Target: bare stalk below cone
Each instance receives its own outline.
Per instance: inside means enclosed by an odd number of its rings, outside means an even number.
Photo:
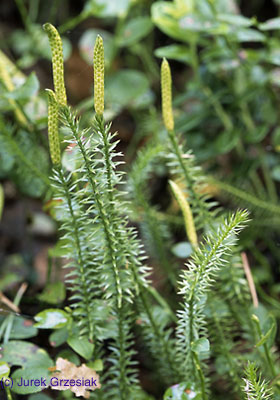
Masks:
[[[104,111],[104,49],[102,37],[98,35],[95,43],[94,52],[93,62],[94,66],[94,103],[95,111],[98,115],[102,115]]]
[[[172,107],[172,82],[171,73],[170,69],[169,64],[165,58],[164,58],[162,62],[161,69],[161,83],[162,105],[162,113],[165,126],[168,131],[173,131],[174,129],[174,121]]]
[[[60,144],[58,130],[58,105],[55,94],[52,90],[46,89],[48,96],[48,134],[50,153],[52,162],[54,165],[58,165],[61,163],[61,159]]]
[[[57,100],[60,105],[67,105],[67,101],[65,85],[64,80],[64,73],[63,52],[62,41],[60,36],[58,32],[54,26],[50,23],[46,23],[43,27],[46,32],[48,36],[52,54],[53,78],[55,91]]]
[[[182,211],[184,219],[187,236],[191,244],[195,247],[199,244],[198,243],[196,231],[194,222],[192,212],[183,192],[179,186],[173,181],[170,180],[169,182],[173,193]]]

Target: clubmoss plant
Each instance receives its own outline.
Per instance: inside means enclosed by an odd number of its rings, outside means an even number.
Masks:
[[[205,179],[191,152],[185,153],[175,133],[172,106],[170,67],[165,59],[162,65],[162,112],[169,139],[169,151],[164,145],[151,142],[140,154],[130,174],[129,183],[133,205],[128,204],[127,195],[121,190],[124,180],[121,155],[118,151],[117,134],[110,133],[111,125],[104,120],[104,51],[102,38],[98,35],[94,49],[94,99],[95,113],[92,126],[81,130],[79,119],[74,111],[67,105],[63,74],[61,42],[55,29],[49,23],[44,26],[48,33],[53,51],[55,94],[48,90],[49,104],[49,138],[51,158],[53,163],[52,179],[62,235],[65,246],[65,256],[71,260],[67,281],[72,293],[70,297],[72,316],[82,338],[94,343],[93,360],[103,359],[104,368],[101,376],[102,388],[93,394],[99,399],[144,400],[149,398],[141,387],[138,364],[142,361],[159,382],[162,394],[168,388],[164,399],[175,400],[179,397],[167,397],[179,387],[184,387],[185,393],[195,393],[198,400],[211,399],[212,382],[217,378],[218,373],[213,377],[208,372],[207,363],[211,356],[222,357],[230,372],[227,376],[232,385],[229,393],[241,393],[243,383],[240,371],[243,360],[234,361],[233,354],[237,333],[241,336],[246,329],[244,321],[237,316],[246,298],[243,294],[244,272],[232,270],[240,253],[237,243],[238,235],[248,222],[248,212],[240,210],[225,216],[221,209],[211,210],[215,202],[208,200],[202,189]],[[179,274],[164,246],[164,236],[157,210],[150,206],[149,196],[145,188],[148,177],[152,172],[155,159],[165,160],[167,154],[169,170],[173,177],[183,182],[186,192],[182,191],[174,181],[169,182],[182,211],[188,238],[192,245],[192,254]],[[128,216],[130,208],[143,210],[145,222],[159,260],[166,274],[170,274],[173,286],[181,297],[181,304],[164,298],[149,282],[151,271],[146,264],[147,258],[135,227],[131,226]],[[77,149],[71,172],[65,169],[61,160],[58,130],[58,118],[67,131],[64,142]],[[224,285],[224,269],[232,274],[229,286]],[[234,321],[236,328],[233,332],[224,328],[229,321]],[[226,315],[215,306],[217,302],[227,309]],[[143,362],[139,350],[147,355]],[[275,378],[276,369],[269,379]],[[257,357],[255,352],[251,351],[252,357]]]
[[[61,162],[61,158],[60,143],[58,131],[58,105],[56,97],[53,91],[47,89],[48,97],[48,134],[49,138],[50,154],[51,158],[54,165],[59,165]]]
[[[104,54],[104,49],[102,37],[98,35],[95,45],[94,50],[94,56],[93,60],[94,70],[94,105],[96,114],[102,116],[104,111]]]
[[[54,26],[49,23],[44,24],[44,29],[48,35],[49,41],[51,47],[52,55],[53,77],[54,86],[56,95],[57,96],[57,100],[60,105],[66,105],[67,101],[65,85],[64,80],[64,67],[63,56],[62,41],[60,36],[58,32]]]
[[[273,398],[273,394],[270,388],[269,387],[268,383],[261,379],[261,376],[257,378],[257,369],[255,364],[250,362],[249,362],[247,366],[245,371],[246,377],[244,378],[244,382],[245,382],[243,390],[245,394],[247,399],[254,400],[270,400]]]
[[[162,101],[162,113],[165,126],[168,132],[172,132],[174,129],[174,120],[172,106],[172,83],[170,67],[166,59],[165,58],[162,62],[161,69],[161,79]]]
[[[197,221],[198,227],[207,224],[211,224],[211,216],[210,209],[216,204],[213,202],[209,202],[205,201],[210,197],[206,194],[202,194],[205,187],[205,179],[201,173],[200,169],[195,163],[194,157],[191,151],[185,152],[184,147],[185,143],[181,144],[178,138],[175,134],[172,106],[172,94],[171,87],[172,83],[170,67],[166,59],[163,59],[161,67],[161,84],[162,106],[162,112],[164,123],[168,133],[169,141],[169,148],[167,154],[168,164],[172,173],[184,182],[189,199],[190,205],[193,210],[194,215]]]

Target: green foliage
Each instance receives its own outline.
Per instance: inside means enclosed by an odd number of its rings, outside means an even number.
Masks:
[[[137,214],[140,226],[141,234],[148,250],[150,255],[157,261],[173,284],[176,282],[175,271],[170,267],[173,261],[170,254],[171,240],[171,236],[168,225],[163,221],[159,221],[157,213],[157,208],[151,205],[150,199],[151,195],[148,191],[148,182],[154,168],[159,161],[163,156],[163,147],[159,144],[151,142],[144,149],[140,150],[131,170],[129,176],[129,186],[130,196],[132,199],[132,206]]]
[[[197,345],[202,336],[206,341],[204,309],[207,298],[207,293],[213,280],[217,276],[218,272],[226,262],[225,258],[229,253],[234,245],[236,240],[236,235],[243,228],[248,216],[246,212],[238,212],[226,220],[211,234],[205,240],[205,244],[199,247],[192,256],[188,264],[188,270],[182,275],[180,285],[180,294],[184,296],[183,310],[178,310],[178,323],[177,334],[178,340],[177,355],[181,368],[181,378],[188,380],[195,377],[197,371],[199,375],[195,378],[200,381],[203,398],[206,398],[205,389],[205,381],[199,365],[199,360],[206,358],[203,354],[204,348]]]
[[[49,178],[50,167],[46,139],[43,133],[47,119],[45,97],[41,97],[39,81],[34,72],[26,76],[0,52],[0,177],[12,181],[23,194],[48,200],[46,208],[56,220],[59,230],[58,245],[49,252],[55,271],[49,266],[46,286],[36,299],[53,307],[45,310],[39,305],[34,325],[28,325],[24,316],[11,314],[1,316],[0,336],[2,341],[0,373],[14,378],[47,376],[53,363],[46,351],[24,340],[37,336],[36,341],[48,334],[52,357],[63,357],[77,365],[85,363],[99,372],[102,387],[93,394],[98,399],[148,400],[163,398],[167,400],[278,399],[280,395],[277,326],[279,315],[279,285],[274,283],[280,258],[277,233],[279,229],[279,177],[278,154],[280,147],[277,110],[279,106],[279,17],[260,23],[257,17],[244,17],[235,1],[181,0],[155,2],[87,0],[79,15],[72,17],[66,7],[62,18],[58,12],[58,3],[54,1],[49,12],[50,20],[58,22],[58,31],[70,37],[62,37],[64,61],[70,56],[72,32],[79,38],[71,57],[79,52],[91,69],[94,41],[104,39],[105,64],[102,51],[95,59],[103,75],[105,65],[105,112],[103,79],[95,79],[95,112],[94,117],[92,97],[72,108],[65,104],[62,49],[58,33],[54,30],[59,46],[53,50],[60,63],[55,72],[56,88],[63,89],[63,101],[52,100],[57,112],[54,116],[56,150],[62,152],[62,157],[56,158]],[[40,26],[42,2],[15,0],[26,30],[16,30],[7,43],[18,57],[16,66],[30,67],[42,58],[50,59],[50,49],[45,44],[47,37]],[[159,68],[151,52],[157,57],[174,60],[174,111],[171,107],[171,89],[168,95],[167,133],[163,128],[158,110]],[[181,213],[168,188],[168,180],[174,181],[190,206],[198,239],[197,247],[187,242]],[[8,290],[22,278],[9,271],[0,282],[1,291]],[[245,251],[249,253],[254,281],[248,284],[241,255]],[[53,280],[60,268],[60,256],[66,260],[65,283]],[[110,120],[115,119],[117,124],[129,121],[129,129],[112,134]],[[6,390],[8,398],[32,393],[34,388]],[[254,282],[259,296],[259,304],[253,307],[251,298]],[[99,29],[86,29],[90,25],[81,23],[93,16]],[[27,400],[49,400],[49,395],[35,394]],[[67,92],[67,98],[75,105],[75,96]],[[61,399],[70,399],[71,394],[60,392]],[[129,140],[124,159],[120,152]],[[240,208],[236,211],[228,211],[228,204]],[[250,214],[250,226],[241,234]],[[245,379],[241,374],[249,359]],[[18,308],[20,298],[18,294],[13,301]]]
[[[257,373],[256,366],[252,363],[249,362],[245,370],[246,378],[244,378],[245,384],[243,390],[245,394],[246,397],[249,398],[253,400],[265,400],[272,399],[272,393],[268,386],[267,382],[266,382],[260,378],[262,377],[257,377]]]

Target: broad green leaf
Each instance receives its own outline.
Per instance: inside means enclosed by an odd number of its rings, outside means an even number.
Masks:
[[[14,91],[10,92],[6,92],[6,97],[11,99],[18,100],[29,99],[33,96],[37,94],[40,85],[37,77],[34,72],[32,72],[23,84],[23,85],[15,89]]]
[[[66,245],[67,247],[68,241],[65,239],[60,238],[55,245],[55,246],[49,249],[48,253],[50,257],[65,257],[67,254]],[[56,206],[57,208],[57,202],[56,204],[55,200],[52,200],[45,204],[44,211],[48,212],[52,211]]]
[[[90,368],[98,372],[98,371],[102,371],[104,368],[104,367],[103,363],[101,359],[97,359],[97,360],[87,363],[86,365]]]
[[[240,65],[240,61],[236,59],[228,59],[226,60],[221,61],[217,62],[213,62],[210,64],[209,65],[209,71],[216,74],[217,73],[225,73],[225,72],[237,69]]]
[[[218,21],[227,23],[227,24],[236,26],[237,27],[248,27],[253,25],[254,23],[254,19],[250,19],[245,17],[241,15],[225,14],[218,14],[217,17]]]
[[[34,394],[29,396],[28,399],[29,400],[51,400],[51,398],[45,394],[41,393],[37,394]]]
[[[263,23],[260,23],[258,26],[259,29],[263,31],[276,30],[280,29],[280,17],[275,18],[271,19],[270,19]]]
[[[12,328],[10,334],[10,339],[25,339],[33,337],[37,335],[38,331],[34,326],[32,322],[32,321],[29,320],[22,317],[16,317],[18,318],[13,318]],[[1,316],[0,315],[0,326],[5,317]]]
[[[239,139],[239,132],[237,131],[226,131],[219,135],[214,144],[217,152],[220,154],[223,154],[228,152],[233,149],[236,145]]]
[[[131,1],[132,0],[120,0],[116,1],[108,0],[88,0],[86,4],[85,3],[84,11],[89,14],[94,16],[101,17],[118,17],[125,16],[129,8]]]
[[[56,347],[57,347],[66,342],[69,334],[68,331],[67,327],[63,327],[54,331],[50,336],[49,339],[51,346]]]
[[[45,236],[48,237],[55,234],[56,230],[56,225],[52,218],[48,215],[42,212],[37,212],[35,211],[32,215],[31,224],[30,222],[29,230],[31,234],[39,235],[43,237]],[[55,288],[57,286],[61,286],[62,282],[56,282]],[[55,295],[55,293],[51,293],[51,295]],[[55,304],[57,304],[57,301],[54,301]]]
[[[196,6],[197,10],[182,11],[182,9],[178,8],[175,3],[167,2],[155,2],[152,7],[152,18],[154,22],[158,27],[160,29],[168,35],[174,38],[187,42],[197,41],[201,38],[197,35],[203,32],[212,35],[226,35],[232,33],[232,27],[237,25],[239,23],[242,27],[252,25],[251,20],[233,15],[220,14],[220,19],[217,19],[213,14],[209,6],[202,7],[203,11],[199,10],[201,7]]]
[[[173,44],[168,46],[162,47],[155,50],[155,54],[157,57],[178,60],[176,61],[181,61],[187,63],[191,63],[192,59],[192,57],[189,48],[183,45],[181,45]]]
[[[123,27],[118,36],[117,41],[120,46],[129,46],[133,44],[138,42],[150,33],[153,27],[153,25],[150,18],[148,17],[137,17],[127,22]]]
[[[175,7],[178,11],[179,12],[189,13],[194,11],[195,3],[196,3],[195,0],[174,0],[173,2]]]
[[[13,380],[13,384],[12,391],[18,394],[23,394],[21,395],[39,392],[47,388],[48,386],[51,373],[46,368],[42,368],[40,365],[35,368],[30,368],[32,367],[22,369],[18,369],[13,373],[11,377]],[[25,382],[28,386],[25,386],[21,383]],[[34,381],[31,383],[31,379]],[[28,382],[29,379],[29,384]]]
[[[176,257],[181,258],[186,258],[190,256],[192,252],[192,247],[190,243],[188,242],[181,242],[179,243],[178,243],[173,246],[172,247],[172,252]]]
[[[108,106],[115,110],[119,110],[125,107],[135,108],[139,99],[149,91],[149,82],[145,74],[135,70],[130,70],[121,70],[110,76],[107,80],[105,84],[105,100]]]
[[[0,352],[1,357],[1,361],[5,361],[12,366],[32,367],[42,367],[47,368],[52,366],[52,361],[46,352],[46,351],[31,343],[24,341],[10,341],[7,343],[2,345]]]
[[[94,348],[94,344],[89,342],[89,339],[86,337],[72,336],[68,338],[67,342],[70,347],[77,353],[81,356],[86,359],[90,359],[93,353]]]
[[[7,377],[8,377],[10,373],[10,369],[9,365],[5,362],[4,361],[0,361],[0,378]]]
[[[185,30],[185,34],[187,34],[191,32],[207,32],[211,33],[213,32],[218,33],[218,32],[222,33],[226,33],[230,30],[229,29],[226,24],[221,24],[216,21],[212,20],[207,20],[203,19],[200,15],[190,14],[179,19],[178,24],[179,22],[179,26]]]
[[[257,126],[255,130],[251,132],[247,132],[245,136],[246,138],[246,142],[249,143],[258,143],[262,141],[268,133],[269,131],[269,127],[265,125]]]
[[[272,64],[279,66],[280,66],[280,52],[279,50],[275,50],[271,52],[268,57],[267,61],[271,63]]]
[[[194,385],[193,384],[189,382],[187,383],[183,382],[183,383],[178,384],[171,386],[173,387],[168,388],[164,394],[163,400],[202,400],[201,394],[197,391],[194,389]]]
[[[237,29],[236,33],[234,35],[239,42],[264,42],[266,39],[266,37],[260,32],[256,30],[252,29]]]
[[[166,34],[171,37],[186,42],[196,39],[196,33],[192,33],[190,30],[186,30],[183,22],[183,26],[181,26],[180,21],[184,21],[184,20],[192,10],[187,11],[175,5],[176,3],[159,1],[152,4],[151,13],[152,19],[156,26],[160,29]]]
[[[0,134],[0,176],[1,178],[5,177],[7,173],[11,170],[14,165],[15,161],[15,155],[13,152],[11,147],[7,141],[5,137]]]
[[[192,343],[192,351],[196,353],[197,354],[199,359],[201,360],[205,359],[209,357],[210,349],[210,344],[208,339],[204,338],[200,338]]]
[[[80,360],[77,354],[75,353],[70,349],[64,349],[57,354],[56,359],[58,359],[60,357],[69,361],[78,366],[80,365]]]
[[[41,329],[59,329],[65,326],[68,322],[70,317],[69,316],[65,311],[58,309],[47,309],[37,314],[34,318],[37,321],[34,326]]]
[[[215,0],[215,7],[218,13],[224,13],[222,14],[228,13],[234,15],[238,15],[240,11],[239,10],[238,2],[235,0]],[[209,0],[207,0],[205,1],[209,4],[210,3]]]
[[[42,293],[38,296],[39,300],[43,301],[50,304],[54,304],[56,305],[60,303],[65,299],[66,293],[65,286],[63,282],[58,281],[56,282],[47,284],[44,289]]]

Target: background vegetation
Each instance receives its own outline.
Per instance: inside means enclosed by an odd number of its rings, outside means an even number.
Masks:
[[[249,209],[251,221],[237,244],[244,256],[235,260],[239,266],[250,264],[257,292],[259,305],[253,311],[259,318],[261,333],[256,347],[268,346],[272,359],[266,359],[265,378],[271,381],[278,379],[279,367],[275,367],[279,342],[276,327],[280,315],[279,296],[279,272],[280,250],[279,234],[280,206],[278,198],[280,177],[279,154],[280,149],[279,106],[280,68],[279,1],[189,0],[159,1],[137,0],[91,0],[75,2],[65,0],[1,1],[0,8],[0,106],[1,248],[0,293],[2,300],[1,309],[32,316],[48,308],[63,308],[69,304],[69,294],[64,283],[63,241],[58,241],[57,210],[50,186],[51,165],[47,137],[47,96],[44,89],[53,87],[51,69],[51,51],[42,24],[49,22],[56,26],[63,40],[68,101],[83,117],[80,123],[81,130],[92,124],[94,110],[92,57],[95,39],[99,33],[104,39],[106,76],[104,120],[111,121],[120,141],[116,150],[125,154],[130,223],[138,229],[148,255],[147,264],[153,269],[152,284],[175,311],[178,303],[176,280],[193,248],[185,233],[183,216],[167,182],[177,171],[168,168],[163,155],[168,139],[162,120],[160,105],[160,62],[164,56],[170,61],[173,79],[175,131],[180,133],[185,148],[192,150],[206,177],[205,191],[227,210],[235,210],[239,207]],[[235,388],[240,371],[233,369],[228,372],[224,358],[232,349],[239,350],[240,366],[249,358],[245,344],[254,328],[246,326],[250,314],[239,315],[240,323],[244,328],[242,335],[238,332],[231,343],[226,334],[235,326],[228,317],[227,310],[222,301],[207,312],[212,324],[216,321],[213,309],[223,318],[222,327],[209,324],[209,332],[220,341],[219,327],[225,332],[226,340],[222,352],[214,345],[208,364],[214,398],[242,398],[242,393],[229,388],[226,373]],[[35,328],[27,317],[20,318],[2,311],[0,334],[4,344],[13,339],[26,339],[45,349],[53,359],[59,355],[79,364],[77,353],[84,359],[85,354],[72,345],[65,346],[64,336]],[[154,380],[154,370],[142,355],[142,343],[136,342],[141,369],[140,377],[141,385],[151,398],[160,399],[173,380]],[[245,274],[229,279],[226,270],[220,276],[219,296],[227,298],[244,286],[246,303],[252,303]],[[79,167],[77,146],[63,143],[63,167],[72,174]],[[49,391],[46,395],[13,394],[13,398],[25,397],[31,400],[46,400],[50,398],[71,398],[72,394]],[[205,216],[199,210],[195,222],[200,235],[207,233]],[[249,365],[246,371],[251,383],[256,379],[254,369]],[[167,319],[162,326],[172,326],[172,318]],[[30,351],[26,347],[17,349],[18,354]],[[184,399],[178,390],[178,396],[165,398]],[[60,133],[62,140],[67,133],[62,129]],[[104,327],[105,340],[109,329]],[[266,398],[260,393],[256,399]]]

